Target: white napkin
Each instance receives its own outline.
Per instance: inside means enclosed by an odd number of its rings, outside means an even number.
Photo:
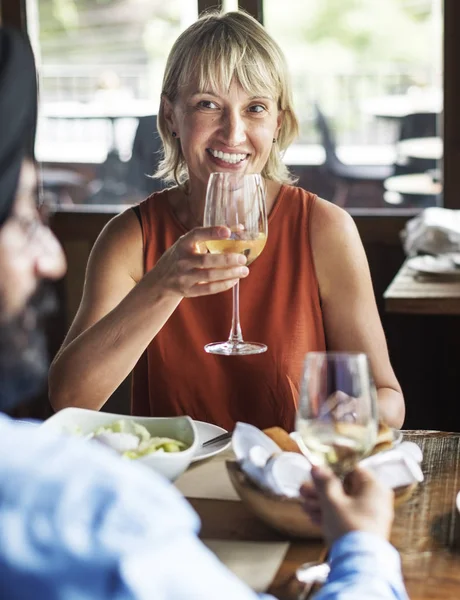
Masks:
[[[431,207],[422,211],[415,217],[406,222],[405,228],[401,235],[405,251],[408,256],[413,256],[420,252],[424,253],[437,254],[460,251],[460,211],[447,209],[438,207]]]
[[[303,483],[311,480],[311,462],[301,454],[289,452],[283,452],[279,446],[259,429],[246,423],[238,422],[234,431],[232,441],[234,453],[241,468],[249,478],[261,488],[282,496],[293,497],[298,497],[300,488]],[[423,481],[423,474],[420,467],[422,459],[422,453],[419,447],[411,442],[403,442],[397,447],[364,459],[360,464],[374,473],[379,480],[389,487],[395,488]]]

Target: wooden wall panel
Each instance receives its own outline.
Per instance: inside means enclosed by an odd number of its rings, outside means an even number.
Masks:
[[[459,175],[460,155],[460,112],[458,108],[460,93],[460,70],[458,64],[458,59],[460,55],[460,2],[456,0],[444,0],[445,17],[444,22],[444,121],[443,125],[444,145],[444,185],[445,207],[460,209],[460,179]]]
[[[4,26],[14,27],[18,29],[26,30],[26,0],[0,0],[0,23]]]

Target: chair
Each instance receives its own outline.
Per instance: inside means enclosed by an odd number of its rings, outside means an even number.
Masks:
[[[439,133],[438,130],[438,114],[431,112],[427,113],[423,112],[406,114],[401,120],[398,139],[398,143],[408,139],[415,139],[427,137],[437,137]],[[394,176],[400,176],[420,174],[430,172],[435,173],[437,166],[437,160],[429,158],[416,158],[405,155],[399,149],[394,165]],[[384,184],[386,190],[384,194],[384,199],[388,204],[397,205],[400,207],[418,207],[435,206],[439,199],[434,195],[413,193],[413,194],[397,192],[394,191]]]
[[[438,113],[413,113],[407,115],[402,118],[399,136],[399,141],[411,138],[434,137],[438,135],[437,128],[437,123]]]
[[[321,135],[322,144],[325,150],[326,156],[325,166],[327,171],[338,181],[332,202],[343,207],[346,203],[353,185],[357,183],[368,182],[376,182],[381,183],[393,173],[393,167],[389,165],[349,165],[342,162],[337,156],[335,139],[325,116],[317,104],[314,104],[315,120],[319,131]]]
[[[435,137],[439,135],[437,124],[438,114],[434,113],[414,113],[406,115],[402,118],[399,131],[398,142],[408,139],[430,137]],[[395,174],[423,173],[428,170],[437,168],[435,159],[425,159],[408,157],[402,154],[398,154],[395,164]]]
[[[116,150],[109,153],[105,162],[100,166],[97,177],[92,183],[92,192],[85,202],[92,204],[113,204],[138,202],[155,191],[159,190],[163,187],[161,181],[148,176],[155,172],[160,158],[160,152],[162,148],[162,143],[156,127],[156,115],[149,115],[138,117],[138,124],[134,138],[131,158],[126,163],[122,162]]]
[[[156,171],[158,164],[161,158],[162,144],[156,125],[157,119],[156,115],[141,116],[138,121],[138,125],[134,139],[131,159],[127,162],[126,182],[129,186],[144,195],[148,195],[155,191],[160,190],[163,186],[160,180],[148,177]]]

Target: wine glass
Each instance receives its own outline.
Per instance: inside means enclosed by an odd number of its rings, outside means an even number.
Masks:
[[[377,395],[367,356],[362,353],[343,353],[311,352],[306,355],[296,423],[296,430],[301,446],[313,464],[322,465],[326,464],[342,479],[354,468],[358,461],[371,451],[375,444],[378,430]],[[324,583],[329,571],[328,563],[305,563],[296,570],[296,577],[302,583]]]
[[[267,237],[267,214],[265,200],[265,191],[263,179],[259,174],[212,173],[208,183],[204,216],[204,226],[227,226],[231,231],[231,238],[220,240],[211,240],[205,242],[207,248],[210,253],[241,253],[247,257],[247,265],[251,264],[261,253],[265,245]],[[267,346],[261,343],[243,341],[239,315],[239,280],[233,288],[233,312],[231,330],[227,341],[207,344],[204,348],[208,353],[226,355],[245,355],[261,353],[267,351]]]
[[[344,477],[375,445],[378,430],[377,397],[367,356],[362,353],[343,353],[311,352],[306,357],[295,429],[315,464],[326,464],[339,476]]]

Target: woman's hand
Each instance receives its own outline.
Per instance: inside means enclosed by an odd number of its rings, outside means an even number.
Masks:
[[[215,294],[225,291],[233,287],[239,279],[248,276],[249,270],[245,265],[248,259],[243,255],[234,253],[222,254],[212,254],[207,252],[204,241],[228,239],[232,233],[229,228],[221,226],[195,228],[178,239],[174,245],[165,252],[152,270],[146,275],[146,279],[152,279],[164,289],[168,294],[178,297],[194,297]]]

